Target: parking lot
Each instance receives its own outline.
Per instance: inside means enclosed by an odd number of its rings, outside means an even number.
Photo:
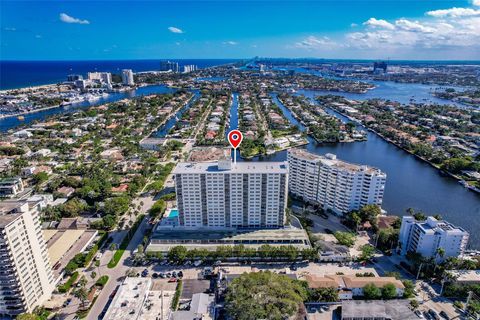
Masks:
[[[332,304],[334,305],[329,305],[307,306],[307,319],[310,320],[339,320],[338,312],[334,312],[336,308],[342,304]]]
[[[181,298],[183,300],[190,300],[195,293],[201,293],[205,292],[209,290],[211,285],[210,280],[190,279],[186,279],[184,280],[183,281],[183,288]]]

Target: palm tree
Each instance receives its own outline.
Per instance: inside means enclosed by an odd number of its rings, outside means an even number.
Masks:
[[[440,247],[436,249],[436,256],[443,258],[445,255],[445,249],[441,247]]]
[[[409,215],[414,216],[415,212],[416,211],[412,208],[408,208],[407,210],[406,208],[406,211]]]
[[[436,270],[436,269],[438,265],[436,262],[438,261],[438,258],[443,258],[445,255],[445,249],[440,247],[436,249],[435,254],[435,264],[433,273],[435,274]]]
[[[74,292],[74,296],[80,300],[81,302],[82,308],[86,307],[85,306],[85,303],[88,299],[88,293],[84,287],[81,287]]]

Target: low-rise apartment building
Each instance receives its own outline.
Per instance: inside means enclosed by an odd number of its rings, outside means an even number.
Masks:
[[[24,188],[23,183],[21,178],[17,177],[18,178],[14,178],[4,179],[0,181],[0,198],[12,198],[23,191],[24,191]]]
[[[322,277],[314,275],[307,275],[306,278],[309,288],[315,289],[320,288],[334,288],[338,290],[339,298],[342,300],[351,299],[354,297],[359,297],[364,295],[363,288],[368,285],[373,285],[380,289],[389,284],[393,284],[396,289],[396,296],[400,298],[403,297],[405,287],[401,281],[393,277],[361,277],[346,275],[326,275]]]
[[[463,254],[467,246],[469,238],[469,233],[462,228],[455,226],[448,222],[443,220],[439,220],[430,216],[424,221],[418,221],[412,216],[403,216],[399,237],[399,248],[402,255],[412,252],[420,253],[423,257],[434,257],[440,260],[449,257],[457,257]],[[444,251],[443,258],[439,253],[438,248],[442,248]]]

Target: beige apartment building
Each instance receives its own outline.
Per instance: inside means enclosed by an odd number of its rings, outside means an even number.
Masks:
[[[8,316],[14,316],[24,312],[32,312],[38,306],[49,299],[54,288],[54,281],[46,246],[39,220],[40,202],[12,201],[0,202],[0,318]]]

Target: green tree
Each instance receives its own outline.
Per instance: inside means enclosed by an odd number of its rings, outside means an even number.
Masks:
[[[339,300],[338,292],[337,288],[318,288],[310,290],[309,295],[309,300],[311,301],[326,302],[335,302]]]
[[[176,262],[183,263],[187,257],[187,248],[183,246],[175,246],[170,249],[167,255],[168,259]]]
[[[80,300],[83,308],[85,307],[85,303],[88,299],[88,294],[87,290],[83,287],[80,288],[74,291],[74,296]]]
[[[411,280],[403,280],[402,282],[405,288],[404,291],[404,298],[412,298],[414,295],[415,286]]]
[[[381,294],[384,299],[393,299],[397,297],[395,284],[390,283],[384,285],[381,290]]]
[[[30,313],[22,313],[24,314],[19,314],[16,318],[16,320],[37,320],[37,315]]]
[[[354,234],[350,232],[344,232],[338,231],[334,233],[334,235],[337,240],[339,244],[351,247],[354,245],[355,241],[355,234]]]
[[[413,300],[410,300],[410,305],[413,310],[419,309],[417,308],[420,306],[419,302],[415,299],[411,299]]]
[[[307,291],[304,285],[300,281],[294,280],[284,275],[277,274],[266,271],[252,273],[245,273],[232,281],[227,290],[225,301],[225,306],[228,313],[231,317],[237,320],[265,319],[272,320],[289,318],[297,312],[301,303],[307,298]]]
[[[128,210],[129,206],[129,201],[128,197],[124,196],[119,196],[121,197],[116,197],[105,200],[104,211],[107,215],[113,215],[113,216],[125,214],[124,213]]]
[[[154,217],[158,217],[159,215],[163,215],[166,209],[166,204],[165,200],[161,199],[157,201],[156,201],[149,210],[149,212],[150,216]]]
[[[48,174],[45,172],[39,172],[33,175],[33,182],[36,184],[40,184],[48,180]]]
[[[361,247],[361,251],[360,260],[363,261],[368,261],[373,257],[375,252],[375,248],[372,245],[366,244]]]
[[[365,298],[370,300],[379,299],[382,297],[382,290],[375,286],[374,284],[370,283],[363,287],[363,294]]]

